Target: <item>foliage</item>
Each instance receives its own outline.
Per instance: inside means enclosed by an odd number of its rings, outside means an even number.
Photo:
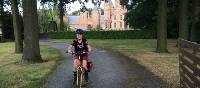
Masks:
[[[67,4],[75,1],[77,0],[41,0],[41,3],[52,2],[55,4],[57,4],[59,1],[59,3],[62,2],[63,4]]]
[[[125,16],[125,22],[129,24],[131,28],[132,27],[133,27],[137,29],[145,29],[152,30],[156,31],[157,23],[158,9],[158,5],[157,1],[153,0],[135,0],[130,3],[132,4],[128,4],[128,1],[130,0],[121,0],[121,4],[126,6],[128,9],[128,11]],[[178,37],[178,15],[180,14],[177,14],[178,10],[178,0],[168,0],[168,12],[167,10],[168,16],[167,20],[168,22],[168,26],[167,31],[168,29],[168,35],[170,38],[173,37]]]
[[[12,18],[12,14],[9,12],[4,12],[3,26],[3,31],[5,40],[6,39],[14,39],[14,32]]]
[[[154,25],[156,21],[155,17],[156,15],[155,10],[158,8],[154,7],[158,5],[157,4],[154,0],[147,0],[142,3],[138,3],[136,7],[135,8],[135,9],[128,10],[130,11],[126,14],[125,19],[125,20],[131,27],[138,28],[147,29],[154,26],[155,29],[155,26]]]
[[[151,31],[145,30],[146,31],[140,30],[129,30],[125,31],[86,31],[84,35],[86,38],[91,39],[152,39],[156,37],[155,33]],[[74,39],[75,37],[75,33],[73,31],[69,31],[67,32],[51,32],[49,33],[49,37],[55,39]]]
[[[70,14],[71,15],[79,16],[78,15],[80,14],[80,10],[76,11],[75,11]]]
[[[81,11],[79,10],[77,11],[75,11],[70,14],[70,15],[79,16]],[[93,10],[92,8],[86,8],[86,11],[90,12],[89,13],[89,15],[91,15]],[[103,9],[101,9],[101,13],[102,11],[101,15],[105,14],[103,13]]]
[[[59,21],[58,10],[54,9],[56,10],[46,9],[42,9],[38,12],[39,16],[38,18],[39,20],[40,32],[46,32],[50,31],[49,28],[49,21],[53,20],[57,22],[55,23],[59,23]]]

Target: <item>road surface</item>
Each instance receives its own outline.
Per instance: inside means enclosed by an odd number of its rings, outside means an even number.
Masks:
[[[169,88],[165,82],[161,80],[158,76],[156,76],[151,72],[144,67],[137,63],[137,61],[133,59],[131,59],[118,53],[102,49],[97,48],[93,48],[92,55],[89,57],[93,59],[92,60],[94,65],[91,73],[89,73],[89,84],[84,88]],[[72,83],[73,77],[72,68],[73,60],[71,55],[65,53],[66,47],[67,47],[65,43],[64,43],[44,41],[40,43],[43,45],[48,45],[51,47],[58,49],[63,55],[65,59],[59,64],[55,70],[47,79],[44,85],[45,88],[73,88]]]

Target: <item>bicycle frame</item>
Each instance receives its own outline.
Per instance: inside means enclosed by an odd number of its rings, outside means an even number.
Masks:
[[[80,62],[80,65],[78,66],[77,73],[77,83],[76,83],[78,87],[81,87],[83,84],[84,77],[83,70],[83,69],[81,57],[79,54],[78,58]]]
[[[83,71],[84,73],[83,62],[82,58],[83,59],[81,56],[81,55],[87,53],[85,52],[81,53],[70,53],[73,55],[77,55],[78,57],[79,62],[80,60],[80,64],[77,68],[77,72],[76,70],[77,74],[76,83],[75,83],[78,88],[81,88],[83,86],[84,76]],[[68,52],[67,51],[67,53],[68,53]]]

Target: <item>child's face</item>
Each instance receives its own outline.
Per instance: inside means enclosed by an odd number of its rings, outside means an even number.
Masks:
[[[81,34],[76,34],[77,39],[82,39],[83,35]]]

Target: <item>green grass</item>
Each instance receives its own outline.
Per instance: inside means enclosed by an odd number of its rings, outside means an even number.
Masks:
[[[131,58],[129,59],[134,59],[138,61],[139,64],[145,67],[157,76],[159,77],[170,85],[171,85],[172,88],[176,88],[179,87],[179,74],[178,55],[178,50],[176,46],[176,40],[168,40],[168,49],[169,53],[156,53],[156,45],[157,43],[155,39],[89,39],[88,42],[93,46],[108,49],[114,51],[120,52],[121,53]],[[54,40],[54,42],[64,42],[62,41],[72,42],[72,39],[65,39],[67,40],[61,39],[63,40]]]
[[[22,64],[21,62],[20,64],[22,55],[20,54],[15,54],[14,51],[14,43],[0,43],[0,88],[39,88],[42,86],[45,79],[52,71],[55,67],[57,62],[58,63],[60,59],[61,61],[62,56],[58,50],[44,46],[41,47],[41,51],[42,59],[44,60],[48,60],[47,62],[35,64]]]

